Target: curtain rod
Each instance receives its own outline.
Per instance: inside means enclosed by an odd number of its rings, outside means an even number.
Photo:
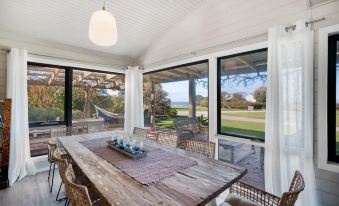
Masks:
[[[309,21],[307,21],[305,22],[305,26],[307,27],[311,24],[326,20],[326,18],[324,17],[322,18]],[[296,29],[296,25],[293,25],[285,27],[285,31],[287,32],[291,29],[294,30]]]
[[[10,50],[11,49],[0,48],[0,51],[4,51],[8,53]]]

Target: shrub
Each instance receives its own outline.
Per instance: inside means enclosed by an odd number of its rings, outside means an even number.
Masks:
[[[169,117],[172,118],[176,118],[177,116],[177,110],[173,108],[171,108],[168,114]]]
[[[40,121],[53,121],[57,120],[58,116],[61,119],[65,118],[64,117],[64,112],[60,110],[53,108],[47,108],[49,109],[41,108],[29,108],[29,112],[28,116],[29,118],[29,122]]]
[[[84,117],[84,112],[79,110],[73,110],[72,113],[72,119],[83,119]]]

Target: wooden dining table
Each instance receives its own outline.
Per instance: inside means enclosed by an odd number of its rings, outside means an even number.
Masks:
[[[189,153],[183,150],[158,144],[152,140],[142,139],[144,143],[196,160],[197,164],[181,171],[172,176],[163,179],[150,185],[144,185],[138,182],[116,167],[95,154],[79,142],[96,139],[101,139],[120,132],[111,132],[103,132],[62,137],[58,137],[60,142],[72,159],[74,163],[105,202],[111,205],[118,205],[122,206],[133,205],[204,205],[211,201],[237,181],[248,172],[245,168],[224,162]],[[142,138],[134,136],[137,140]]]

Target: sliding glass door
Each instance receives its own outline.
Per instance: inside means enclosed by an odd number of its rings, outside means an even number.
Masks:
[[[86,133],[107,130],[123,130],[124,126],[124,75],[109,72],[67,67],[55,65],[49,65],[29,62],[27,75],[28,83],[28,111],[30,134],[31,156],[35,156],[47,154],[47,142],[55,130],[61,129],[71,125],[76,133]]]

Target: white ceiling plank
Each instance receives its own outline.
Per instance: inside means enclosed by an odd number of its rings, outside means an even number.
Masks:
[[[118,55],[133,58],[137,57],[144,51],[157,39],[172,27],[183,19],[190,13],[204,4],[207,0],[126,0],[106,0],[106,10],[112,13],[115,17],[117,21],[118,31],[118,40],[117,44],[111,47],[100,47],[93,44],[88,38],[88,26],[91,14],[102,7],[102,1],[84,0],[66,0],[62,1],[48,0],[0,0],[0,32],[7,32],[52,42]]]

